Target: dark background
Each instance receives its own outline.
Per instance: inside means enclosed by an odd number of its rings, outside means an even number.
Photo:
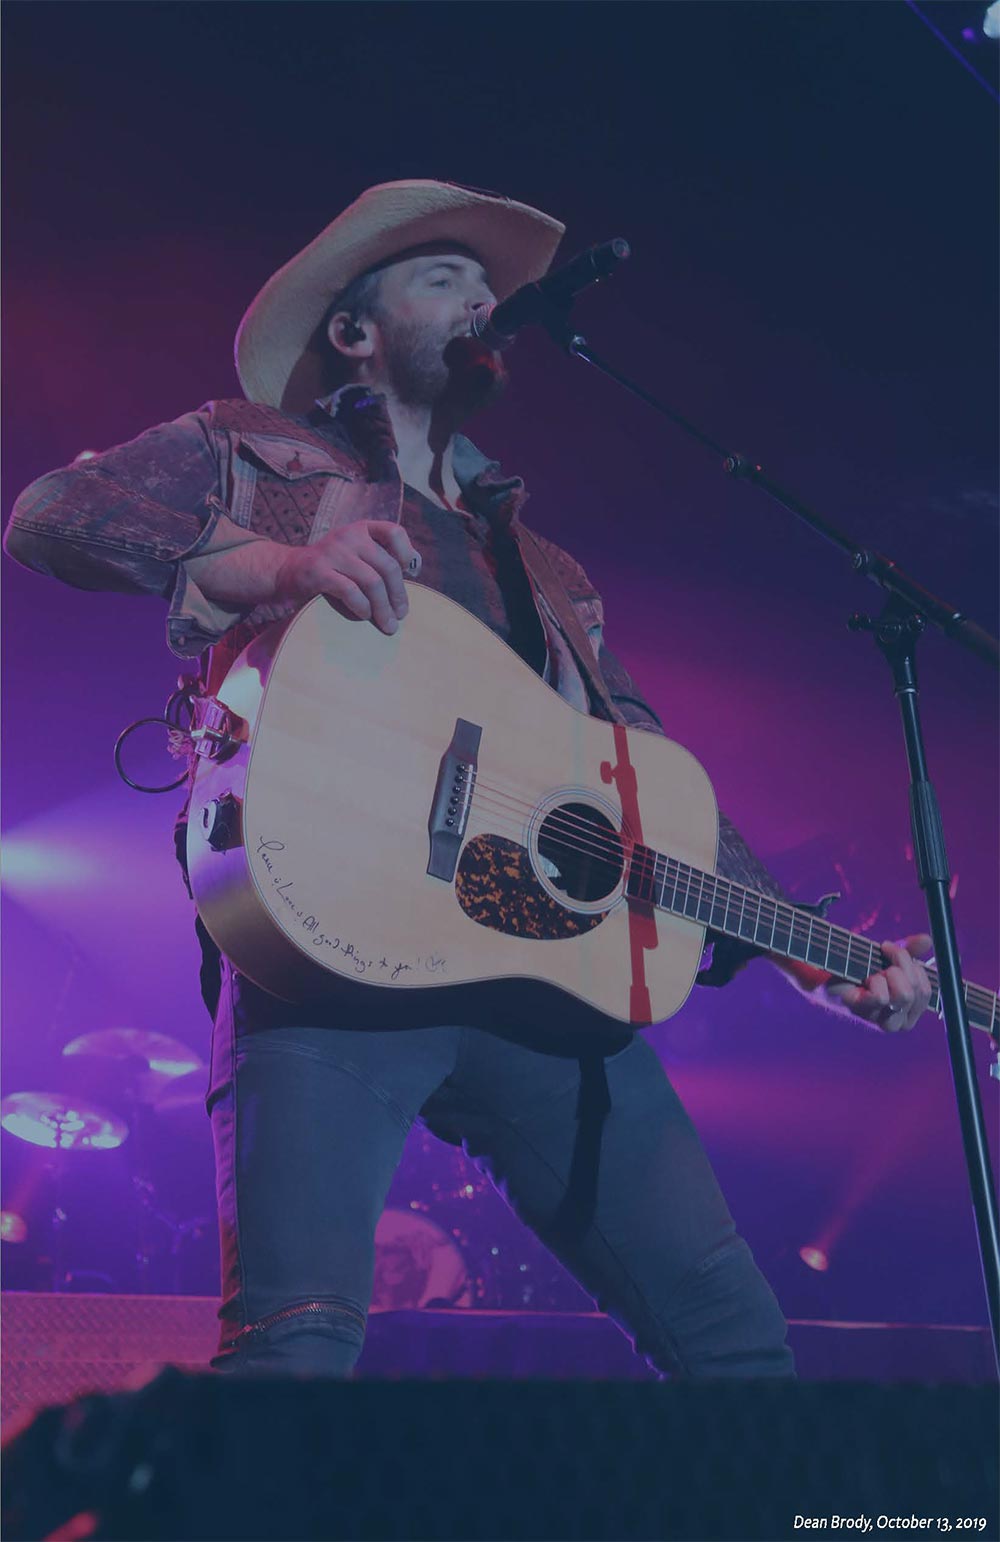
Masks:
[[[259,284],[370,183],[431,175],[506,192],[566,220],[564,255],[618,234],[632,243],[633,261],[577,311],[594,345],[713,433],[988,626],[997,627],[996,103],[963,62],[996,87],[996,47],[981,36],[982,4],[926,4],[954,53],[904,0],[790,3],[22,4],[4,6],[6,97],[5,511],[22,485],[85,448],[104,448],[214,396],[237,394],[231,337]],[[909,842],[902,742],[887,673],[869,639],[846,632],[846,616],[879,600],[838,555],[765,499],[730,485],[710,456],[540,336],[523,335],[512,354],[513,389],[471,435],[530,484],[529,522],[578,554],[605,594],[609,635],[677,737],[705,762],[724,806],[784,882],[804,899],[840,889],[839,923],[896,937],[923,925]],[[810,1009],[768,965],[756,964],[724,993],[697,991],[680,1016],[651,1033],[702,1132],[738,1219],[791,1316],[982,1323],[986,1319],[943,1030],[929,1017],[903,1041]],[[177,797],[141,798],[115,779],[110,748],[126,722],[160,710],[177,674],[156,601],[59,588],[5,562],[5,1091],[53,1087],[62,1044],[79,1033],[118,1023],[173,1033],[205,1056],[209,1025],[196,991],[191,915],[171,859],[169,833]],[[971,980],[997,983],[996,683],[985,666],[935,634],[920,649],[930,767],[943,802],[963,963]],[[7,1275],[37,1284],[51,1194],[70,1195],[69,1264],[133,1288],[135,1145],[72,1156],[46,1175],[44,1153],[4,1133],[8,1206],[25,1212],[31,1229]],[[212,1207],[207,1131],[194,1119],[181,1130],[158,1129],[150,1157],[164,1210],[181,1222]],[[480,1253],[494,1240],[539,1283],[524,1303],[578,1302],[476,1178],[462,1227]],[[394,1195],[443,1219],[469,1177],[459,1157],[413,1146]],[[184,1253],[183,1288],[213,1290],[211,1247]],[[826,1247],[829,1270],[807,1270],[798,1249]],[[985,1035],[975,1046],[992,1117]]]

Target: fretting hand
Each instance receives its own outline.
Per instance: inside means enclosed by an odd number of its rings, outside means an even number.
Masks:
[[[930,1002],[931,986],[925,968],[914,955],[928,954],[933,941],[927,934],[915,934],[898,943],[885,942],[880,945],[890,962],[886,967],[871,974],[862,986],[832,979],[823,987],[825,995],[845,1007],[854,1015],[886,1032],[911,1030]]]

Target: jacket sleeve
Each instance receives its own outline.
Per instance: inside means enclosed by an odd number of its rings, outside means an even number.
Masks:
[[[37,479],[17,497],[4,539],[7,554],[26,567],[80,589],[152,594],[170,600],[167,628],[168,646],[180,657],[194,656],[219,638],[242,614],[222,609],[201,594],[185,569],[185,560],[259,537],[230,523],[220,496],[219,469],[210,431],[208,409],[204,408],[151,428],[130,441]]]

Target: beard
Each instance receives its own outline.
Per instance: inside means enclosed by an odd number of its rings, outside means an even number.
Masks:
[[[386,365],[390,385],[401,404],[445,410],[458,421],[495,401],[505,390],[509,377],[500,355],[487,348],[480,340],[464,334],[442,337],[441,332],[416,322],[395,323],[387,337]]]

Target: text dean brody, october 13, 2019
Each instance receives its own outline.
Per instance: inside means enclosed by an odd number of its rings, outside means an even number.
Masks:
[[[875,1531],[927,1531],[946,1532],[957,1531],[984,1532],[987,1524],[985,1517],[910,1516],[842,1516],[838,1515],[811,1517],[795,1514],[794,1530],[840,1530],[863,1534]]]

